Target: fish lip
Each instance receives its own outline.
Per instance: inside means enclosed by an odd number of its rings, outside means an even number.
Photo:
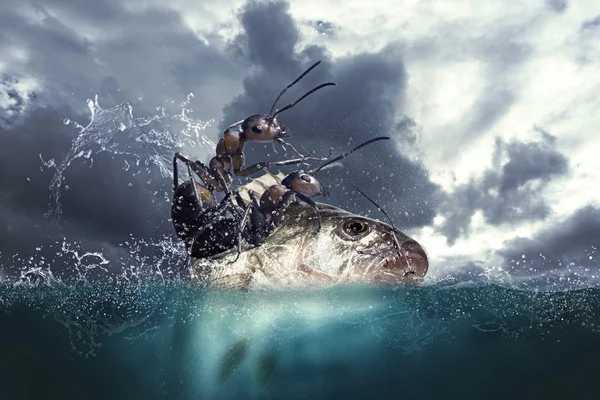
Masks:
[[[366,278],[367,282],[380,286],[392,286],[400,284],[407,285],[416,285],[420,283],[424,280],[428,267],[421,271],[413,269],[407,262],[408,258],[404,256],[403,252],[394,249],[389,252],[392,253],[386,256],[367,252],[362,250],[357,250],[357,254],[383,259],[382,265],[373,269]]]
[[[387,249],[383,254],[378,254],[367,251],[357,250],[357,253],[380,259],[381,260],[376,267],[371,270],[367,270],[363,273],[367,281],[377,284],[391,285],[398,284],[417,284],[423,281],[429,269],[429,263],[427,255],[421,245],[408,237],[407,239],[398,243],[392,248]]]

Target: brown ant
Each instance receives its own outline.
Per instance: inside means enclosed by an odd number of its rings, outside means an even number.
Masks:
[[[250,116],[227,127],[216,148],[216,156],[211,159],[208,166],[199,161],[193,161],[176,152],[173,158],[173,186],[174,194],[172,208],[172,219],[177,235],[184,240],[188,249],[193,248],[198,236],[198,229],[202,228],[207,221],[207,216],[226,204],[231,195],[228,186],[232,182],[231,168],[236,176],[249,176],[265,168],[276,166],[296,165],[311,161],[324,161],[330,157],[320,158],[300,154],[291,144],[284,141],[283,137],[291,136],[287,128],[276,119],[277,115],[292,108],[311,94],[327,86],[335,86],[332,82],[322,84],[310,90],[294,102],[274,112],[276,105],[285,92],[293,86],[321,62],[317,61],[281,91],[272,106],[268,114]],[[280,143],[284,148],[288,147],[297,154],[299,158],[281,161],[256,163],[244,169],[244,156],[243,152],[246,141]],[[177,160],[183,162],[187,167],[190,179],[179,185]],[[216,207],[213,195],[214,190],[226,193],[226,198]],[[194,180],[193,174],[197,175],[202,181],[203,185]],[[238,128],[237,132],[232,128]]]
[[[223,136],[219,141],[216,148],[216,156],[210,160],[208,167],[198,161],[194,162],[179,153],[174,154],[174,188],[177,188],[176,158],[183,162],[199,176],[210,191],[227,191],[226,185],[232,181],[231,168],[236,176],[249,176],[267,167],[276,166],[299,164],[309,159],[316,159],[301,154],[290,144],[282,139],[291,135],[286,126],[282,124],[276,119],[277,115],[292,108],[305,98],[324,87],[336,85],[332,82],[324,83],[310,90],[294,102],[280,109],[273,113],[276,105],[285,92],[293,86],[318,65],[322,61],[317,61],[296,79],[282,90],[271,107],[269,114],[254,115],[230,125],[224,132]],[[278,143],[291,149],[298,155],[299,159],[276,162],[265,162],[257,163],[245,168],[243,151],[246,141],[268,143]],[[232,128],[238,128],[237,132]]]
[[[238,230],[238,255],[232,262],[236,261],[241,253],[241,244],[242,235],[250,245],[256,246],[261,244],[275,229],[281,222],[285,209],[298,199],[310,205],[315,211],[317,219],[317,227],[314,233],[318,233],[321,228],[321,218],[316,204],[310,197],[322,195],[326,197],[329,193],[316,178],[316,174],[325,167],[344,158],[365,146],[381,140],[388,140],[391,138],[383,136],[371,139],[357,146],[351,150],[339,156],[324,163],[312,171],[305,172],[301,170],[290,173],[279,183],[266,188],[259,201],[253,191],[249,190],[250,203],[246,206],[238,192],[234,192],[238,205],[246,208]],[[246,226],[249,217],[251,223]]]

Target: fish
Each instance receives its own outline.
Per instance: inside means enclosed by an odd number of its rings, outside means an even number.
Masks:
[[[214,257],[192,260],[189,277],[191,281],[213,288],[248,291],[257,290],[300,289],[335,286],[342,284],[392,285],[417,284],[423,281],[429,268],[427,253],[418,242],[391,225],[378,220],[355,214],[338,207],[324,203],[316,203],[322,221],[321,229],[317,232],[317,219],[314,207],[298,202],[289,206],[283,214],[282,222],[262,244],[255,247],[245,246],[239,256],[236,248]],[[243,189],[263,190],[271,184],[275,184],[284,175],[267,173],[260,178],[255,179]]]

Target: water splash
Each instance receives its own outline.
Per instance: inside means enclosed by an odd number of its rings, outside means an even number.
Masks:
[[[183,244],[172,236],[165,236],[152,240],[131,237],[116,248],[103,251],[91,251],[81,243],[75,241],[69,242],[65,239],[51,244],[45,247],[39,246],[30,254],[14,255],[9,262],[14,267],[8,270],[16,271],[15,276],[7,277],[7,281],[17,285],[44,287],[58,287],[99,284],[133,285],[158,284],[166,284],[179,281],[182,276],[183,262],[186,253]]]
[[[126,163],[123,169],[129,170],[133,164],[139,167],[143,165],[147,167],[151,165],[158,167],[163,177],[171,177],[170,163],[175,149],[184,147],[212,153],[216,144],[206,135],[206,130],[215,120],[203,121],[192,117],[194,111],[190,105],[195,96],[191,92],[181,104],[181,113],[169,114],[164,107],[157,107],[157,114],[145,117],[134,117],[132,104],[125,102],[105,110],[98,104],[98,96],[87,100],[90,117],[89,123],[84,126],[67,118],[62,121],[66,125],[73,126],[78,132],[72,142],[71,147],[65,158],[59,164],[53,159],[45,161],[42,154],[39,155],[43,167],[56,169],[49,187],[50,192],[48,210],[43,217],[58,221],[62,218],[61,191],[65,186],[65,172],[75,159],[86,158],[93,166],[93,156],[103,152],[109,152],[113,154],[130,156],[134,161]]]

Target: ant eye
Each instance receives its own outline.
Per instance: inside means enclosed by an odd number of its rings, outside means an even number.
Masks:
[[[304,174],[300,177],[303,181],[308,182],[312,181],[311,180],[311,177],[309,175],[305,174]]]
[[[344,223],[343,228],[344,232],[349,235],[354,236],[364,233],[368,228],[367,224],[362,221],[356,220],[351,220]]]
[[[256,133],[262,133],[262,127],[258,125],[251,127],[251,130]]]

